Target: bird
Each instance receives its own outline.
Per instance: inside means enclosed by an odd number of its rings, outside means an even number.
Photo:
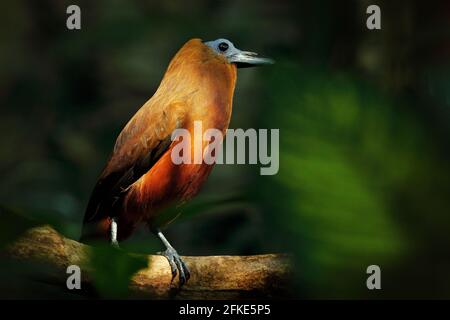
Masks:
[[[231,41],[222,38],[212,41],[205,41],[195,38],[186,42],[175,55],[170,62],[159,86],[152,97],[137,111],[123,128],[117,138],[111,154],[93,189],[86,208],[82,228],[81,241],[85,243],[102,240],[108,241],[116,247],[119,242],[129,238],[137,226],[144,225],[161,240],[166,249],[161,254],[167,258],[172,272],[172,281],[178,273],[180,286],[190,278],[190,270],[174,248],[165,237],[161,230],[174,219],[160,216],[164,209],[174,205],[178,206],[192,199],[198,192],[210,173],[214,164],[198,163],[186,163],[176,164],[172,161],[171,152],[176,144],[180,142],[173,139],[172,134],[176,129],[184,129],[192,133],[194,129],[194,122],[201,121],[203,129],[213,128],[225,133],[230,123],[233,98],[237,76],[237,69],[274,63],[271,59],[262,57],[255,53],[237,49]]]

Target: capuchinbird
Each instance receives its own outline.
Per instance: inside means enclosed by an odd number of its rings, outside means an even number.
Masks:
[[[232,108],[232,102],[238,67],[247,67],[272,63],[270,59],[258,57],[256,53],[238,50],[229,40],[223,39],[205,42],[199,39],[193,39],[185,43],[172,59],[156,92],[135,114],[124,127],[117,139],[112,153],[92,192],[84,217],[81,241],[86,242],[103,239],[110,241],[114,245],[129,237],[139,224],[147,224],[150,230],[158,236],[166,248],[163,254],[168,259],[172,272],[172,280],[178,273],[180,286],[189,279],[189,270],[176,251],[167,240],[160,229],[169,222],[158,216],[169,206],[182,204],[197,194],[201,186],[206,180],[213,166],[204,162],[175,164],[170,154],[177,142],[171,137],[174,130],[182,128],[193,134],[194,121],[201,121],[203,130],[214,128],[224,133],[229,125]]]

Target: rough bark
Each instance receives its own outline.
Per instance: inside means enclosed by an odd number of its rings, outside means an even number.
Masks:
[[[284,297],[287,293],[290,271],[289,259],[286,255],[276,254],[264,254],[266,255],[243,256],[184,256],[183,259],[191,270],[191,279],[180,289],[178,285],[178,276],[172,281],[169,265],[165,257],[154,255],[147,256],[148,266],[134,274],[129,285],[131,297],[163,299],[173,298],[178,299],[229,299],[252,298],[275,298]],[[15,259],[38,262],[48,264],[61,272],[56,276],[58,285],[66,287],[66,268],[70,265],[87,265],[89,246],[64,237],[50,227],[46,226],[30,229],[27,233],[7,249],[7,255]],[[83,282],[88,285],[92,285],[89,274],[92,270],[87,267],[87,276],[83,275]]]

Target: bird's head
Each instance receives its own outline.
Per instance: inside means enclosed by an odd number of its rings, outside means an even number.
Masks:
[[[263,65],[268,64],[272,64],[275,62],[271,59],[267,58],[259,57],[257,53],[246,51],[242,51],[236,48],[231,41],[222,38],[212,41],[203,42],[204,44],[213,50],[217,54],[224,56],[228,62],[234,64],[239,68],[249,67]]]

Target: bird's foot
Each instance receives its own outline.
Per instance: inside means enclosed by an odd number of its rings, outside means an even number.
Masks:
[[[117,249],[121,249],[120,248],[119,244],[117,240],[111,240],[110,242],[111,246],[112,246]]]
[[[166,257],[168,261],[171,268],[172,276],[172,282],[175,277],[176,277],[177,273],[179,273],[179,283],[180,287],[182,286],[189,280],[190,276],[190,272],[188,268],[184,262],[178,254],[175,249],[171,248],[167,248],[164,252],[158,253]]]

